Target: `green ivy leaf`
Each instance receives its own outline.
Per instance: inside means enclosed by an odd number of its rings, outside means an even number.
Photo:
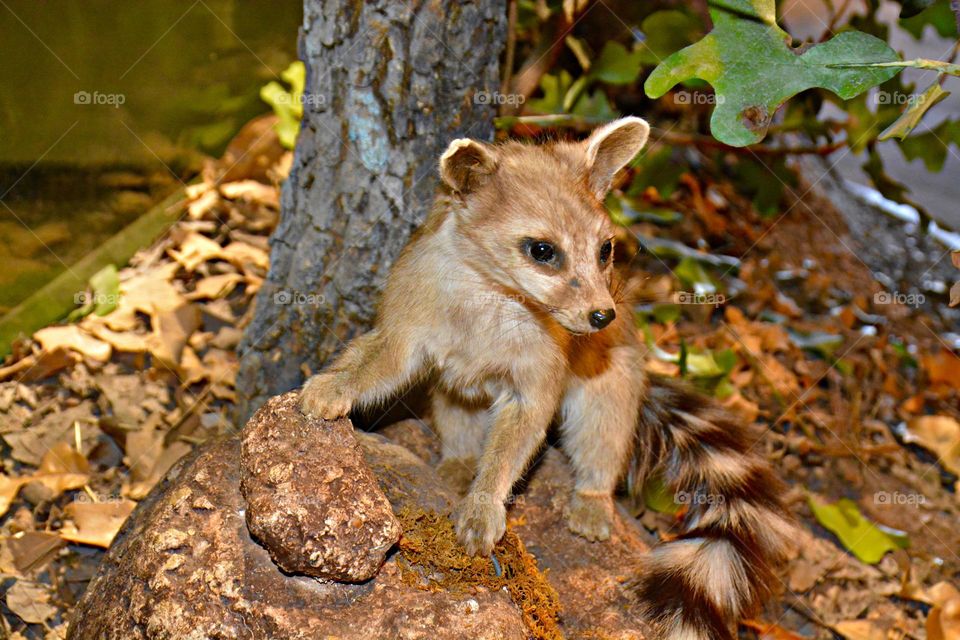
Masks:
[[[944,90],[937,78],[924,92],[911,96],[911,101],[903,114],[880,135],[878,140],[883,141],[894,137],[903,140],[917,126],[924,115],[930,108],[950,95],[950,92]]]
[[[764,137],[775,112],[786,100],[804,90],[816,87],[827,89],[845,99],[851,98],[895,75],[896,69],[867,67],[851,69],[837,69],[830,66],[839,63],[873,63],[899,60],[897,54],[882,40],[864,33],[853,31],[841,33],[830,40],[804,50],[791,48],[789,35],[776,24],[774,0],[715,0],[709,4],[715,28],[700,41],[673,54],[655,68],[644,85],[648,96],[657,99],[678,83],[691,78],[702,78],[715,88],[717,104],[711,119],[711,131],[718,140],[733,146],[744,146],[758,142]]]
[[[907,545],[909,539],[901,532],[896,532],[897,536],[892,536],[879,528],[863,516],[854,502],[848,499],[841,499],[835,504],[821,503],[811,495],[808,500],[812,512],[820,524],[837,536],[843,546],[857,557],[860,561],[870,564],[878,564],[888,551],[894,551]]]

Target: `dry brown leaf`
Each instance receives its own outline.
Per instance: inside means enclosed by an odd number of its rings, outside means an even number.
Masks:
[[[234,352],[212,348],[205,353],[202,359],[202,369],[196,372],[201,375],[201,379],[205,379],[213,383],[218,383],[233,387],[240,362]]]
[[[44,531],[28,531],[12,535],[7,542],[15,568],[19,571],[24,573],[33,571],[44,566],[52,560],[65,543],[56,533]]]
[[[59,532],[62,539],[71,542],[107,548],[129,515],[137,504],[130,500],[122,500],[99,503],[73,502],[65,507],[65,515],[69,520],[65,521],[63,527]]]
[[[89,466],[85,457],[74,450],[63,441],[48,449],[44,455],[37,472],[31,475],[16,477],[10,477],[0,473],[0,517],[6,513],[21,488],[26,484],[35,482],[43,485],[55,496],[69,490],[81,488],[89,481]]]
[[[677,364],[654,358],[650,358],[645,362],[644,366],[647,372],[656,375],[660,375],[670,377],[676,377],[680,375],[680,369]]]
[[[767,623],[759,620],[754,620],[748,619],[741,622],[742,625],[757,632],[760,640],[805,640],[805,638],[793,632],[783,628],[778,624]]]
[[[238,321],[228,301],[222,298],[201,304],[201,308],[204,314],[208,315],[218,320],[227,324],[233,324]]]
[[[759,408],[758,404],[744,397],[738,389],[722,402],[723,406],[739,414],[746,423],[752,423],[757,420],[759,413]]]
[[[886,631],[876,622],[869,620],[851,620],[839,622],[833,627],[835,631],[848,640],[887,640]]]
[[[761,353],[759,359],[761,364],[758,373],[769,382],[776,392],[785,398],[791,400],[799,395],[800,388],[796,376],[789,370],[775,357],[767,353]]]
[[[189,300],[203,299],[214,299],[227,296],[239,282],[245,281],[244,277],[236,273],[227,273],[204,278],[197,283],[194,291],[185,295]]]
[[[103,318],[109,328],[115,331],[129,331],[138,327],[137,312],[144,313],[152,317],[161,312],[177,309],[185,304],[185,299],[171,281],[180,267],[176,261],[154,267],[143,273],[135,275],[120,283],[121,296],[116,309]]]
[[[933,452],[937,455],[944,467],[953,473],[960,474],[960,422],[950,416],[932,415],[924,415],[912,419],[908,424],[908,431],[904,439],[908,442],[916,443]]]
[[[105,362],[109,360],[112,350],[110,345],[86,333],[77,325],[64,325],[44,328],[34,333],[33,337],[45,351],[55,351],[59,349],[70,349],[94,360]]]
[[[221,194],[228,199],[233,200],[241,200],[265,205],[274,209],[279,209],[279,194],[277,189],[273,187],[254,180],[242,180],[238,181],[221,184],[219,188]]]
[[[189,232],[181,243],[179,251],[170,249],[169,254],[188,272],[193,272],[201,264],[207,261],[223,258],[223,248],[215,241],[197,232]]]
[[[38,354],[32,354],[6,367],[0,369],[0,381],[15,379],[22,382],[31,382],[41,380],[76,363],[79,357],[75,352],[64,348],[51,351],[43,351]]]
[[[138,465],[141,469],[150,468],[149,474],[141,480],[133,482],[124,488],[124,495],[135,500],[141,500],[146,496],[156,483],[160,481],[170,468],[181,458],[192,451],[192,446],[180,441],[176,441],[161,450],[151,468],[144,465]]]
[[[39,584],[25,580],[19,579],[6,593],[6,601],[8,608],[25,622],[31,624],[39,624],[43,623],[57,612],[57,608],[49,604],[50,600],[50,594],[47,588]]]
[[[179,366],[182,351],[189,337],[200,325],[200,310],[188,302],[175,309],[159,312],[153,318],[153,332],[148,339],[148,346],[151,354],[168,368],[176,370]]]
[[[935,605],[928,615],[926,626],[928,640],[960,640],[960,591],[950,583],[940,582],[927,590],[928,600]]]
[[[239,345],[243,335],[243,331],[235,327],[227,326],[223,326],[209,343],[210,345],[220,349],[233,350]]]
[[[930,379],[930,382],[934,384],[942,383],[960,389],[960,358],[945,350],[938,351],[938,353],[926,356],[922,358],[923,367],[926,371]]]
[[[137,427],[144,420],[147,410],[144,405],[148,394],[148,383],[138,374],[119,375],[115,373],[97,375],[96,380],[96,385],[102,393],[104,398],[109,404],[113,414],[119,422],[129,428]]]
[[[132,330],[122,331],[114,331],[107,326],[104,321],[94,316],[89,316],[80,324],[93,335],[99,339],[111,345],[115,350],[128,353],[142,353],[147,351],[147,336]]]
[[[247,243],[238,241],[232,242],[223,249],[223,258],[238,268],[242,268],[246,273],[251,265],[264,270],[268,269],[269,265],[269,254],[264,250]]]
[[[185,347],[180,360],[181,378],[184,384],[192,384],[205,379],[214,384],[220,384],[232,387],[236,382],[240,361],[234,352],[221,349],[210,349],[203,355],[203,359],[198,358],[196,352],[189,347]]]
[[[21,486],[23,485],[23,479],[19,478],[12,478],[0,473],[0,516],[4,515],[8,511],[10,506],[17,495]]]
[[[194,184],[189,185],[184,188],[184,192],[185,198],[189,201],[193,201],[201,196],[211,190],[211,185],[205,182],[199,182]]]
[[[65,442],[59,442],[49,449],[43,458],[38,470],[38,474],[88,474],[90,469],[89,463],[86,457]]]
[[[3,434],[3,438],[11,448],[11,456],[16,460],[35,467],[39,467],[43,458],[50,449],[59,442],[75,442],[76,436],[74,424],[79,422],[84,454],[88,453],[91,448],[97,444],[97,439],[100,433],[98,428],[90,423],[93,419],[93,404],[89,401],[84,401],[79,405],[45,415],[38,422],[16,432]]]
[[[219,204],[220,200],[219,194],[214,190],[208,190],[199,195],[188,205],[187,209],[189,218],[193,220],[197,220],[202,218]],[[197,187],[202,186],[209,189],[208,184],[196,185]]]
[[[954,307],[960,304],[960,280],[952,285],[949,295],[949,306]]]

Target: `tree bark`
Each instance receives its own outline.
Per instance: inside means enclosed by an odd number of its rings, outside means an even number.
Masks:
[[[436,160],[454,137],[492,138],[494,107],[481,93],[494,94],[499,84],[498,60],[505,41],[505,4],[503,0],[366,0],[305,0],[299,52],[307,67],[303,120],[290,176],[283,189],[281,223],[271,239],[271,269],[257,298],[255,314],[240,345],[241,365],[238,381],[240,424],[270,396],[300,386],[308,373],[315,372],[350,338],[372,326],[378,296],[390,267],[415,228],[423,221],[436,191]]]

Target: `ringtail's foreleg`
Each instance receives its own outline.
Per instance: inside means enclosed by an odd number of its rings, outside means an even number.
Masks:
[[[352,340],[344,350],[328,368],[308,379],[301,393],[301,410],[310,416],[331,419],[347,414],[354,408],[371,406],[383,401],[414,380],[424,368],[425,360],[422,350],[410,341],[395,333],[386,333],[378,327]]]

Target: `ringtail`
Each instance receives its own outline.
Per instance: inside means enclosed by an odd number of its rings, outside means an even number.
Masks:
[[[442,187],[429,216],[392,266],[372,331],[354,339],[326,369],[310,378],[302,389],[301,408],[309,416],[331,419],[381,402],[428,375],[434,383],[431,399],[432,423],[441,441],[440,474],[465,493],[453,516],[458,539],[470,554],[489,554],[507,527],[505,501],[555,423],[576,477],[568,508],[568,529],[592,541],[608,540],[615,516],[613,494],[627,477],[636,495],[652,473],[662,477],[670,489],[688,496],[683,533],[657,546],[641,560],[632,586],[658,636],[670,640],[729,640],[735,637],[737,619],[751,613],[776,584],[775,568],[786,556],[792,523],[781,501],[782,486],[763,457],[753,450],[745,428],[712,401],[672,381],[645,373],[646,347],[637,334],[629,305],[616,299],[612,260],[615,229],[602,203],[617,173],[640,152],[650,133],[646,121],[627,116],[599,128],[581,142],[555,141],[539,145],[511,142],[493,145],[469,139],[454,139],[439,160]]]

